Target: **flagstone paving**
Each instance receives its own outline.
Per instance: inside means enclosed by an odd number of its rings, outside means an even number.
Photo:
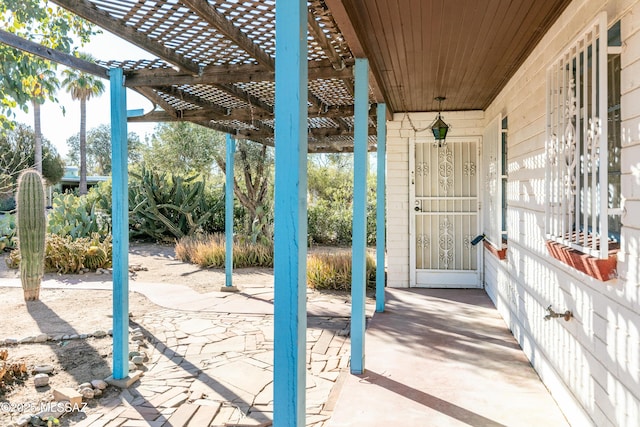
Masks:
[[[147,353],[148,361],[143,365],[146,371],[140,380],[121,392],[119,397],[99,408],[76,427],[123,427],[146,426],[168,427],[239,426],[270,426],[273,418],[273,314],[198,313],[164,309],[146,315],[132,322],[132,327],[139,328],[145,336],[139,351]],[[308,318],[307,341],[307,380],[306,417],[308,426],[323,426],[330,417],[332,404],[331,395],[341,375],[346,373],[349,360],[348,317],[315,317]]]

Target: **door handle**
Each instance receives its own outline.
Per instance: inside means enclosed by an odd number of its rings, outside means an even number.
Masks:
[[[415,206],[414,210],[417,212],[421,212],[421,210],[419,206]]]

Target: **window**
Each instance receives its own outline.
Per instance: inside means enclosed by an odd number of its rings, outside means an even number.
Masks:
[[[615,25],[608,35],[606,13],[603,12],[552,64],[547,71],[547,104],[546,233],[549,240],[604,260],[609,257],[609,252],[619,241],[620,227],[620,48],[608,46],[610,40],[619,39],[619,25]]]
[[[485,177],[484,183],[485,187],[483,202],[485,209],[483,220],[483,227],[486,239],[492,247],[499,251],[503,249],[506,238],[506,219],[507,211],[506,194],[507,176],[506,172],[507,152],[507,117],[497,116],[485,129],[483,135],[483,143],[482,158]]]

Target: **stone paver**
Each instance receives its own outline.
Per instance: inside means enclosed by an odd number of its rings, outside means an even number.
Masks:
[[[129,406],[115,417],[109,416],[113,408],[97,408],[84,423],[84,427],[140,425],[166,427],[247,426],[271,426],[273,415],[273,315],[182,311],[169,309],[162,309],[132,320],[131,328],[140,328],[145,337],[144,341],[130,342],[131,350],[143,352],[148,356],[143,377],[119,395],[123,405]],[[333,388],[348,364],[349,350],[347,334],[350,320],[346,317],[309,317],[307,339],[307,425],[322,427],[330,417],[330,411],[325,407]]]

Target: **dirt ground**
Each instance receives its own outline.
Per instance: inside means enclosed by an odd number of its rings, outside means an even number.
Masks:
[[[6,386],[4,390],[0,390],[0,426],[9,426],[25,409],[40,408],[40,402],[49,402],[52,398],[52,389],[59,387],[77,388],[78,384],[108,377],[111,371],[112,343],[111,336],[100,338],[75,339],[14,345],[0,345],[0,349],[8,350],[7,363],[25,363],[29,374],[22,380]],[[108,331],[112,326],[112,300],[110,291],[71,289],[41,289],[39,301],[25,303],[21,288],[0,287],[0,341],[10,338],[20,339],[39,335],[92,334],[97,331]],[[189,286],[198,292],[211,292],[224,284],[225,276],[224,271],[207,269],[178,261],[174,257],[173,246],[150,244],[131,244],[129,264],[135,267],[130,280],[145,282],[177,283]],[[274,278],[270,269],[242,269],[234,272],[234,283],[241,286],[245,283],[262,284],[271,284]],[[132,320],[159,308],[142,295],[132,292],[129,303]],[[36,388],[33,384],[33,367],[50,364],[53,368],[49,386]],[[63,276],[49,273],[44,280],[54,278],[70,284],[91,280],[111,280],[108,276],[93,274]],[[7,253],[0,253],[0,283],[8,278],[19,278],[17,270],[8,269],[5,260]],[[117,394],[118,390],[110,386],[100,399],[89,399],[89,406],[97,405]],[[74,416],[66,416],[61,419],[61,425],[74,425]]]

